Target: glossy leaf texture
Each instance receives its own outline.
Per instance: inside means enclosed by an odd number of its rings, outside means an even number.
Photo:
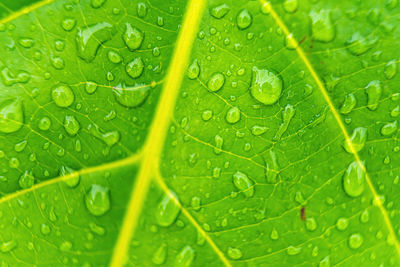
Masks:
[[[381,1],[293,0],[274,1],[214,0],[205,1],[119,0],[56,0],[38,2],[0,20],[0,140],[0,262],[7,266],[318,266],[396,266],[400,265],[399,166],[398,117],[400,113],[399,69],[400,5],[396,0]]]

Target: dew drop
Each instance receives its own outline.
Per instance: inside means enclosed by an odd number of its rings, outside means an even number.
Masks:
[[[382,89],[381,82],[377,80],[373,80],[375,81],[371,81],[365,88],[365,91],[367,95],[368,99],[368,101],[367,105],[368,109],[372,110],[372,111],[377,109],[382,92]]]
[[[31,172],[25,171],[24,174],[21,175],[18,182],[19,182],[19,186],[23,189],[31,188],[34,184],[35,179]]]
[[[27,140],[24,140],[20,142],[15,144],[14,149],[17,152],[22,152],[25,148],[27,144]]]
[[[350,143],[352,146],[356,153],[357,152],[361,151],[365,144],[367,137],[367,129],[363,127],[358,127],[354,129],[352,134],[350,138],[350,140],[344,142],[343,146],[345,150],[349,153],[352,153],[352,151],[350,147]]]
[[[323,258],[319,263],[318,267],[331,267],[330,256],[327,256]]]
[[[233,175],[233,182],[236,188],[240,191],[247,197],[251,197],[254,195],[254,191],[253,182],[249,179],[247,175],[239,171],[238,171],[234,174]]]
[[[295,247],[291,245],[287,247],[287,251],[286,249],[288,255],[292,256],[296,255],[300,253],[302,249],[301,247]]]
[[[50,232],[51,231],[49,226],[46,224],[42,224],[40,230],[43,235],[48,235]]]
[[[333,40],[335,36],[335,29],[333,24],[332,23],[329,10],[319,10],[321,11],[312,10],[309,15],[312,23],[311,22],[312,35],[314,39],[314,40],[322,42],[329,42]]]
[[[201,205],[201,199],[198,197],[196,196],[192,198],[191,201],[191,205],[193,209],[197,211],[198,210],[200,209]]]
[[[279,238],[279,234],[278,232],[274,227],[271,232],[270,237],[272,240],[278,240]]]
[[[110,50],[107,55],[108,58],[110,62],[115,63],[113,64],[117,64],[121,62],[122,60],[121,56],[118,52]]]
[[[174,266],[177,267],[189,267],[192,263],[195,257],[195,252],[194,250],[191,246],[187,245],[176,255]]]
[[[350,163],[348,167],[343,176],[343,184],[344,190],[348,196],[352,197],[356,197],[360,196],[363,192],[364,191],[365,175],[362,166],[363,163],[355,161],[351,163]]]
[[[22,102],[18,97],[17,99],[11,100],[6,100],[0,103],[0,132],[5,133],[12,133],[17,131],[23,126],[24,122],[24,118],[23,111]]]
[[[78,174],[74,174],[76,175],[69,176],[67,180],[64,180],[64,182],[68,187],[73,188],[77,186],[80,180],[80,176]],[[61,168],[59,174],[60,176],[64,176],[73,174],[75,171],[75,170],[67,166],[61,166]]]
[[[71,115],[66,115],[64,121],[64,128],[67,133],[72,136],[76,135],[78,132],[80,128],[80,124],[79,123],[75,117]]]
[[[228,111],[226,115],[226,121],[231,124],[235,124],[236,123],[240,120],[241,116],[241,112],[240,112],[239,108],[235,107],[231,107]]]
[[[6,253],[12,251],[15,247],[16,249],[17,244],[15,240],[11,240],[1,243],[0,247],[0,251],[4,253]]]
[[[89,124],[87,129],[89,133],[102,141],[109,147],[110,147],[114,145],[118,142],[120,138],[120,134],[118,131],[114,131],[104,132],[95,124]]]
[[[155,213],[155,217],[157,222],[160,226],[167,227],[171,225],[176,219],[180,211],[179,207],[176,203],[177,199],[176,195],[172,192],[170,191],[169,193],[164,196],[158,205]]]
[[[274,137],[274,140],[280,140],[281,136],[285,133],[291,121],[295,114],[295,110],[294,108],[291,104],[287,104],[285,108],[282,112],[282,122],[279,127]]]
[[[350,236],[348,240],[348,244],[351,249],[358,249],[363,243],[363,238],[359,233],[355,233],[351,235]]]
[[[237,248],[235,248],[229,247],[228,250],[227,255],[228,253],[228,255],[231,259],[235,260],[239,259],[243,257],[243,254],[241,250]]]
[[[33,47],[34,43],[35,43],[33,39],[29,38],[22,38],[24,39],[20,39],[18,43],[23,47],[25,48],[29,48]]]
[[[51,95],[53,100],[57,106],[62,107],[69,107],[73,102],[75,97],[73,92],[71,88],[69,86],[60,84],[54,88],[53,89]]]
[[[252,21],[252,17],[248,10],[247,9],[243,9],[243,10],[239,12],[236,18],[237,25],[239,29],[243,30],[247,28],[251,25]]]
[[[90,82],[90,81],[86,83],[85,87],[85,91],[89,94],[93,94],[97,89],[97,84],[94,82]]]
[[[214,73],[216,74],[213,74],[209,81],[208,80],[207,86],[210,92],[215,92],[221,89],[223,86],[225,82],[225,78],[223,74],[219,73]]]
[[[86,207],[91,214],[95,216],[99,216],[103,215],[108,211],[109,211],[111,206],[110,199],[110,192],[109,188],[100,185],[94,184],[93,184],[87,192],[85,196],[85,201]]]
[[[152,262],[157,265],[160,265],[164,263],[166,259],[167,253],[167,244],[163,243],[158,248],[154,253],[152,257]]]
[[[383,136],[387,136],[391,135],[396,132],[398,128],[398,124],[397,119],[396,121],[388,123],[385,124],[381,129],[381,131],[380,131]]]
[[[76,20],[72,18],[68,18],[64,19],[61,23],[61,27],[66,31],[70,31],[74,28],[76,24]]]
[[[58,70],[64,69],[65,65],[65,64],[64,60],[60,57],[51,57],[51,60],[50,60],[53,67]]]
[[[90,2],[92,7],[97,9],[98,8],[102,7],[106,1],[107,0],[91,0],[91,2]]]
[[[214,18],[219,19],[223,18],[228,12],[229,12],[230,8],[227,4],[223,4],[213,7],[210,9],[210,13]]]
[[[46,131],[51,127],[51,121],[49,117],[45,116],[42,118],[41,118],[38,124],[38,128],[41,130]]]
[[[112,25],[106,22],[102,22],[83,28],[79,29],[76,35],[76,41],[78,54],[84,61],[90,62],[94,60],[100,45],[111,39],[114,34],[114,30]]]
[[[398,104],[396,107],[392,109],[391,114],[392,117],[398,117],[400,114],[400,107]]]
[[[147,14],[147,8],[146,4],[141,2],[142,3],[138,3],[137,8],[137,14],[139,18],[144,18]]]
[[[218,155],[219,154],[221,153],[224,140],[223,139],[220,135],[216,135],[214,139],[215,139],[215,144],[214,153]]]
[[[197,59],[195,59],[189,66],[187,72],[187,76],[188,74],[189,79],[195,79],[199,76],[200,72],[200,67]]]
[[[307,230],[310,231],[315,231],[317,227],[317,225],[316,221],[314,217],[310,217],[308,218],[307,218],[305,223],[306,227]]]
[[[266,163],[266,168],[265,172],[266,180],[268,183],[274,184],[277,182],[278,168],[279,168],[277,160],[276,154],[273,150],[269,150],[266,154],[265,158],[264,159]]]
[[[124,84],[119,84],[113,88],[113,92],[117,102],[126,107],[130,108],[137,107],[143,104],[147,98],[150,92],[150,88],[148,85],[142,84],[135,84],[134,86],[130,87],[129,87]]]
[[[397,66],[398,64],[396,60],[391,60],[385,65],[384,72],[385,76],[387,79],[391,79],[396,75],[397,71]]]
[[[255,125],[251,127],[251,133],[256,136],[259,136],[265,133],[268,129],[268,127]]]
[[[340,113],[345,114],[347,114],[351,112],[355,106],[357,102],[355,96],[354,97],[353,93],[349,93],[349,94],[345,96],[345,99],[341,107],[340,108]]]
[[[368,37],[364,37],[360,32],[355,32],[349,40],[345,42],[345,46],[346,45],[349,52],[354,55],[357,56],[361,55],[368,51],[377,42],[377,38],[374,37],[370,35]]]
[[[211,119],[213,115],[213,112],[210,110],[207,110],[203,111],[202,115],[202,119],[205,121],[207,121]]]
[[[131,78],[135,79],[139,77],[143,72],[144,68],[144,64],[143,60],[139,57],[134,59],[125,66],[125,69],[127,73]]]
[[[252,81],[250,91],[252,96],[258,101],[266,105],[271,105],[277,102],[280,97],[282,92],[283,84],[282,79],[278,75],[273,72],[269,71],[265,69],[258,69],[257,67],[253,67],[252,72]]]
[[[139,48],[141,45],[144,39],[144,35],[140,30],[135,27],[133,27],[130,23],[126,23],[126,27],[125,31],[123,35],[123,39],[126,45],[129,49],[131,51],[133,51]]]

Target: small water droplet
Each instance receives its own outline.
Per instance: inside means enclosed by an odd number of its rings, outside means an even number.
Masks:
[[[187,245],[176,255],[175,262],[173,266],[178,267],[189,267],[192,263],[195,257],[195,252],[193,248],[191,246]]]
[[[327,256],[323,258],[319,263],[318,267],[331,267],[330,256]]]
[[[352,153],[352,151],[350,147],[350,143],[352,146],[356,153],[357,152],[361,151],[365,144],[367,137],[367,128],[362,127],[358,127],[354,129],[352,135],[351,134],[350,140],[344,142],[343,146],[345,150],[349,153]]]
[[[265,133],[268,129],[268,127],[255,125],[251,127],[251,133],[256,136],[259,136]]]
[[[53,100],[57,106],[62,107],[69,107],[73,102],[75,97],[73,92],[71,88],[69,86],[61,84],[53,88],[51,95]]]
[[[397,71],[397,66],[398,64],[396,60],[390,60],[385,66],[384,70],[385,76],[387,79],[391,79],[396,75]]]
[[[135,79],[139,77],[143,72],[144,68],[144,64],[143,60],[139,57],[138,57],[134,59],[125,66],[125,69],[127,73],[131,78]]]
[[[102,7],[106,1],[107,0],[91,0],[91,2],[90,2],[92,7],[97,9],[98,8]]]
[[[235,260],[239,259],[243,257],[243,254],[241,250],[237,248],[235,248],[229,247],[228,250],[227,255],[228,253],[228,255],[231,259]]]
[[[85,201],[86,207],[90,213],[96,216],[100,216],[105,214],[106,212],[110,210],[111,205],[110,198],[110,192],[109,188],[100,185],[94,184],[93,184],[87,192],[85,196]]]
[[[363,238],[360,233],[355,233],[351,235],[350,236],[348,240],[348,244],[351,249],[358,249],[363,243]]]
[[[80,128],[80,124],[79,123],[75,117],[71,115],[66,115],[64,121],[64,128],[67,133],[72,136],[76,135],[78,132]]]
[[[187,72],[187,76],[188,74],[189,79],[195,79],[199,76],[200,72],[200,67],[197,59],[195,59],[189,66]]]
[[[26,189],[32,187],[34,183],[35,179],[31,172],[27,171],[25,171],[24,174],[21,175],[18,182],[19,182],[19,186],[23,189]]]
[[[133,108],[133,107],[137,107],[143,104],[147,98],[150,92],[150,88],[148,85],[142,84],[135,84],[134,86],[130,87],[129,87],[124,84],[119,84],[113,88],[113,92],[117,102],[126,107]]]
[[[310,217],[308,218],[307,218],[305,223],[306,225],[306,229],[309,231],[315,231],[317,227],[317,225],[316,221],[314,217]]]
[[[239,108],[235,107],[231,107],[228,111],[226,115],[226,121],[231,124],[237,123],[240,119],[241,115]]]
[[[236,18],[237,25],[239,29],[243,30],[247,28],[251,25],[252,21],[252,17],[248,10],[246,9],[242,9],[238,14]]]
[[[50,232],[51,231],[49,226],[46,224],[42,224],[40,230],[43,235],[48,235]]]
[[[216,135],[214,139],[215,139],[215,144],[216,144],[214,149],[214,153],[217,154],[217,155],[221,153],[224,140],[223,139],[220,135]]]
[[[205,121],[207,121],[211,119],[213,115],[213,112],[210,110],[207,110],[203,111],[202,115],[202,119]]]
[[[17,242],[14,240],[11,240],[1,243],[0,247],[0,251],[4,253],[10,252],[12,250],[17,247]]]
[[[64,182],[67,186],[72,188],[78,185],[79,181],[80,181],[80,177],[78,174],[72,175],[71,174],[75,173],[75,170],[67,166],[61,166],[59,173],[60,176],[65,176],[70,175],[67,180],[64,180]]]
[[[381,131],[380,131],[383,136],[387,136],[391,135],[396,132],[398,128],[398,124],[397,120],[389,123],[386,123],[381,129]]]
[[[282,112],[282,122],[279,127],[273,139],[275,140],[279,140],[286,131],[291,121],[295,114],[295,110],[293,106],[291,104],[287,104],[285,108]]]
[[[278,240],[279,238],[279,234],[278,232],[274,227],[271,232],[270,237],[272,240]]]
[[[351,112],[355,106],[357,102],[355,96],[354,97],[353,93],[349,93],[349,94],[345,96],[345,99],[340,109],[340,113],[345,114],[347,114]]]
[[[233,176],[233,182],[236,188],[240,191],[247,197],[252,197],[254,194],[254,190],[253,183],[251,179],[249,179],[247,175],[239,171],[237,171]]]
[[[17,152],[22,152],[25,148],[28,142],[26,141],[28,140],[24,140],[20,142],[15,144],[14,149]]]
[[[197,211],[198,210],[200,209],[201,205],[201,199],[198,197],[196,196],[192,198],[191,201],[191,205],[193,209]]]
[[[137,4],[137,14],[139,18],[144,18],[147,14],[147,7],[145,3],[142,2]]]
[[[68,18],[64,19],[61,23],[61,27],[66,31],[70,31],[74,28],[76,24],[76,20],[73,18]]]
[[[95,124],[89,124],[87,129],[90,134],[91,134],[102,141],[109,147],[110,147],[114,145],[118,142],[120,138],[120,134],[119,132],[115,130],[115,131],[104,132]]]
[[[18,43],[23,47],[25,48],[29,48],[33,47],[33,46],[35,42],[33,39],[29,38],[23,38],[21,39],[20,39]]]
[[[350,163],[348,167],[343,176],[343,184],[344,190],[348,196],[352,197],[356,197],[360,196],[363,192],[364,191],[365,175],[363,168],[363,163],[355,161],[351,163]]]
[[[396,107],[392,109],[391,114],[392,117],[398,117],[400,114],[400,107],[398,104]]]
[[[144,39],[144,35],[140,30],[135,27],[133,27],[130,23],[126,23],[126,27],[125,31],[123,35],[123,39],[126,45],[129,49],[131,51],[133,51],[139,48],[141,45]]]
[[[300,253],[302,249],[301,247],[295,247],[291,245],[287,247],[287,251],[286,249],[288,255],[292,256],[296,255]]]
[[[22,102],[18,97],[17,99],[11,100],[6,100],[0,103],[0,132],[5,133],[12,133],[17,131],[22,127],[24,123],[24,119]]]
[[[258,101],[266,105],[271,105],[277,102],[281,96],[283,85],[282,79],[278,75],[273,72],[269,71],[265,69],[258,69],[257,67],[253,67],[252,71],[252,81],[250,91],[252,96]]]
[[[207,84],[209,91],[214,92],[215,92],[221,89],[223,86],[225,82],[225,78],[223,74],[219,73],[216,73],[212,75],[212,76],[209,80]]]
[[[167,253],[167,244],[164,243],[160,245],[154,253],[152,257],[152,262],[157,265],[160,265],[164,263],[166,259]]]
[[[116,51],[110,50],[107,55],[108,58],[110,62],[113,62],[111,63],[117,64],[121,62],[122,60],[121,55],[117,52]]]
[[[279,172],[279,168],[277,160],[276,154],[272,149],[267,152],[265,157],[264,159],[266,163],[266,168],[265,172],[266,180],[268,183],[275,184],[277,181],[277,176]]]
[[[227,4],[223,4],[213,7],[210,9],[210,13],[214,18],[219,19],[223,18],[228,12],[229,12],[230,8]]]
[[[180,211],[180,210],[179,206],[175,202],[177,198],[175,194],[174,193],[170,191],[169,193],[164,196],[158,205],[155,213],[155,217],[157,222],[160,226],[167,227],[171,225],[176,219]]]
[[[380,98],[382,93],[382,89],[381,82],[377,80],[373,80],[375,81],[371,81],[365,88],[365,91],[367,95],[368,99],[367,107],[371,110],[376,110],[378,106]]]

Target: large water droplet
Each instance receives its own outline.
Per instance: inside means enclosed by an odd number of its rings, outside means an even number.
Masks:
[[[354,97],[353,93],[349,93],[349,94],[345,96],[345,99],[340,109],[340,113],[345,114],[347,114],[351,112],[355,106],[357,102],[355,96]]]
[[[66,31],[70,31],[74,28],[76,24],[76,20],[73,18],[68,18],[64,19],[61,23],[61,27]]]
[[[239,12],[236,18],[237,25],[239,29],[243,30],[247,28],[251,25],[252,21],[252,17],[248,10],[247,9],[243,9],[243,10]]]
[[[80,28],[77,33],[76,38],[77,49],[79,57],[83,59],[88,62],[91,62],[95,58],[100,45],[107,41],[111,39],[114,34],[114,29],[112,25],[106,22],[101,22],[84,28]]]
[[[53,100],[57,106],[62,107],[69,107],[73,102],[75,97],[73,92],[71,88],[69,86],[61,84],[53,88],[51,95]]]
[[[258,136],[264,134],[268,129],[268,127],[256,125],[254,125],[251,129],[251,133],[256,136]]]
[[[226,121],[231,124],[237,123],[240,119],[241,115],[239,108],[235,107],[233,107],[229,109],[226,115]]]
[[[350,163],[348,167],[343,176],[343,182],[344,192],[351,197],[356,197],[360,196],[363,192],[364,191],[365,175],[363,168],[363,163],[355,161],[351,163]]]
[[[236,188],[240,191],[247,197],[252,197],[254,193],[254,189],[252,180],[249,179],[247,175],[239,171],[237,171],[233,176],[233,182]]]
[[[164,196],[158,205],[155,213],[155,217],[157,222],[160,226],[167,227],[171,225],[176,219],[180,211],[179,207],[175,202],[177,198],[175,194],[174,193],[170,191],[169,193]]]
[[[159,248],[155,251],[152,257],[152,262],[157,265],[160,265],[164,263],[166,259],[167,253],[167,244],[163,243],[164,244],[161,244]]]
[[[222,18],[229,12],[230,8],[227,4],[222,4],[211,8],[210,10],[210,14],[215,18],[220,19]]]
[[[90,213],[96,216],[100,216],[104,214],[108,211],[110,210],[111,205],[109,188],[100,185],[94,184],[93,184],[87,192],[85,196],[85,203],[87,208]]]
[[[0,132],[5,133],[12,133],[17,131],[23,126],[24,122],[24,118],[22,105],[22,101],[19,98],[15,99],[6,100],[0,103]]]
[[[35,179],[31,172],[25,171],[24,174],[21,175],[18,182],[19,182],[19,184],[22,189],[26,189],[32,187],[34,183]]]
[[[110,147],[114,145],[119,141],[120,137],[120,135],[118,131],[103,132],[96,124],[89,124],[87,129],[90,134],[91,134],[102,141],[108,146]]]
[[[195,252],[193,248],[191,246],[187,245],[176,255],[175,262],[173,266],[178,267],[189,267],[192,263],[195,257]]]
[[[129,23],[126,23],[126,29],[123,35],[123,39],[126,45],[129,49],[131,51],[133,51],[139,48],[141,45],[144,39],[144,35],[140,30],[135,27],[131,27],[133,26]]]
[[[328,42],[333,40],[335,36],[335,30],[334,26],[331,21],[330,15],[330,11],[328,10],[319,10],[321,11],[312,10],[309,15],[311,19],[312,23],[311,25],[312,33],[313,38],[317,41],[324,42]]]
[[[77,134],[80,128],[80,124],[79,123],[75,117],[71,115],[66,115],[64,121],[64,126],[65,130],[69,135],[73,136]]]
[[[355,151],[356,152],[358,152],[364,147],[366,139],[367,139],[367,129],[363,127],[359,127],[354,129],[352,134],[350,138],[350,140],[345,141],[343,146],[345,150],[349,153],[353,153],[353,152],[350,147],[350,143],[351,143],[353,148]]]
[[[346,229],[347,229],[349,223],[347,218],[344,218],[342,217],[338,219],[336,223],[336,226],[338,230],[343,231]]]
[[[380,97],[381,97],[382,91],[381,81],[375,80],[373,81],[372,81],[365,87],[365,91],[367,95],[368,99],[367,107],[371,110],[376,110],[378,106]]]
[[[360,247],[363,243],[363,238],[359,233],[355,233],[351,235],[350,236],[348,240],[349,247],[352,249],[356,249]]]
[[[352,36],[345,44],[347,47],[348,51],[352,54],[356,56],[358,56],[365,53],[366,52],[377,42],[377,38],[370,35],[366,37],[365,37],[359,32],[355,32]]]
[[[143,60],[139,57],[134,59],[125,66],[125,69],[128,75],[132,78],[138,78],[143,72],[144,68],[144,64]]]
[[[150,86],[143,84],[136,84],[132,87],[128,87],[124,84],[120,84],[113,88],[113,92],[116,99],[120,104],[126,107],[137,107],[144,103],[144,102],[147,98],[150,92]]]
[[[282,92],[283,84],[282,79],[278,75],[273,72],[269,71],[265,69],[258,69],[257,67],[253,67],[252,80],[250,91],[252,96],[258,101],[266,105],[271,105],[277,102],[280,97]]]
[[[209,81],[208,80],[207,86],[210,92],[215,92],[221,89],[225,82],[225,78],[223,74],[219,73],[214,73],[216,74],[213,74]]]

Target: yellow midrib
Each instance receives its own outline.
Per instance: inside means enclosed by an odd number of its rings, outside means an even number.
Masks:
[[[31,12],[34,10],[39,8],[43,6],[51,3],[55,1],[56,0],[43,0],[31,5],[17,11],[2,19],[0,19],[0,24],[3,24],[16,19],[17,18],[23,15]],[[16,1],[20,1],[18,0],[13,0]]]
[[[329,107],[343,134],[345,138],[345,142],[349,144],[350,150],[359,165],[365,173],[365,179],[372,194],[375,202],[379,209],[382,214],[385,223],[392,238],[394,242],[395,247],[398,254],[400,257],[400,244],[395,233],[393,226],[390,220],[387,212],[383,205],[382,201],[377,193],[371,180],[364,166],[361,161],[360,157],[358,153],[355,149],[351,141],[350,137],[344,124],[341,119],[340,115],[337,111],[323,83],[314,69],[311,63],[298,43],[288,29],[285,24],[280,17],[275,11],[272,6],[271,3],[264,0],[258,0],[261,4],[270,14],[275,21],[278,26],[282,29],[287,39],[290,43],[295,49],[298,55],[305,65],[308,70],[315,81],[318,87]]]

